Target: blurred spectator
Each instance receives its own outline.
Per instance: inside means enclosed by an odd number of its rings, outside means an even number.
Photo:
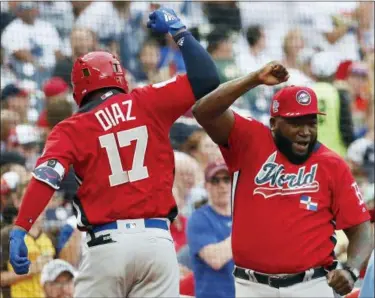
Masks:
[[[67,101],[67,98],[69,90],[69,86],[62,78],[58,77],[53,77],[45,82],[43,87],[43,91],[45,96],[45,100],[46,108],[40,112],[39,118],[37,122],[37,126],[45,129],[51,127],[47,119],[47,112],[48,106],[52,104],[55,101]]]
[[[170,131],[170,137],[171,143],[173,148],[177,150],[182,151],[190,155],[190,152],[196,150],[198,143],[200,134],[205,132],[197,125],[193,124],[185,123],[181,121],[177,120],[173,125]]]
[[[254,88],[245,94],[244,98],[247,105],[243,105],[242,108],[246,109],[249,113],[249,115],[243,115],[246,117],[252,117],[263,123],[264,125],[269,126],[269,114],[271,99],[275,91],[275,89],[268,86],[259,86]]]
[[[339,64],[339,62],[335,53],[329,52],[319,52],[312,57],[311,66],[311,70],[315,80],[312,89],[316,92],[320,110],[326,113],[326,116],[318,116],[318,127],[319,131],[318,140],[335,152],[345,158],[347,148],[354,139],[352,118],[350,108],[350,98],[348,93],[343,90],[339,91],[333,84],[335,74]]]
[[[80,16],[91,3],[93,1],[70,1],[70,2],[72,6],[72,11],[75,19],[79,18]]]
[[[5,151],[6,150],[8,146],[7,144],[9,140],[11,133],[20,122],[20,117],[18,113],[17,112],[6,109],[2,109],[0,113],[0,134],[1,148],[1,152]]]
[[[48,134],[53,128],[56,125],[60,122],[70,117],[73,113],[73,109],[72,105],[67,99],[61,98],[62,99],[55,100],[48,103],[46,107],[46,120],[48,124],[47,131]]]
[[[223,161],[211,163],[206,169],[205,174],[205,185],[208,195],[209,204],[202,207],[194,212],[188,221],[188,243],[193,264],[193,268],[195,284],[195,297],[199,298],[214,297],[234,297],[234,281],[232,273],[234,268],[234,264],[232,259],[231,242],[231,231],[232,223],[230,198],[231,180],[228,169]]]
[[[372,297],[370,296],[374,294],[374,265],[375,251],[373,250],[372,254],[371,254],[367,268],[365,277],[363,283],[363,285],[360,291],[359,298],[363,298]]]
[[[30,115],[28,114],[30,101],[28,92],[14,84],[10,84],[5,86],[1,93],[1,107],[15,112],[19,114],[20,119],[21,123],[27,123]]]
[[[120,14],[124,12],[121,8],[128,6],[131,2],[115,1],[87,1],[85,4],[84,1],[71,1],[75,15],[75,19],[74,26],[79,27],[88,28],[96,34],[101,45],[109,47],[108,48],[114,50],[112,43],[116,42],[118,36],[124,29],[125,24],[123,24]],[[117,54],[115,51],[113,54]],[[118,2],[117,4],[113,2]]]
[[[304,48],[304,41],[302,33],[299,29],[293,29],[288,32],[284,38],[283,45],[283,65],[287,66],[290,77],[289,79],[284,85],[292,85],[309,86],[313,83],[310,64],[312,56],[314,55],[314,51],[311,49]]]
[[[73,18],[72,5],[67,1],[38,1],[38,6],[39,14],[40,18],[52,24],[57,30],[61,39],[63,40],[67,37],[69,37],[73,22]]]
[[[282,42],[285,35],[290,28],[291,11],[290,6],[290,2],[283,1],[279,2],[274,2],[266,4],[264,2],[244,1],[238,1],[238,4],[241,9],[241,20],[243,28],[247,28],[250,26],[258,25],[262,27],[264,31],[266,40],[265,42],[266,46],[265,53],[271,60],[276,60],[281,61],[282,57]]]
[[[20,124],[16,126],[14,131],[10,137],[10,145],[13,150],[19,153],[26,158],[26,168],[31,172],[34,168],[37,160],[40,154],[40,135],[38,130],[34,126],[27,124]]]
[[[370,100],[369,77],[369,71],[366,64],[361,62],[352,62],[348,68],[348,73],[347,82],[350,87],[350,90],[352,94],[353,100],[351,104],[351,107],[356,133],[359,136],[365,132],[367,128],[366,125],[366,119],[369,115],[368,114]]]
[[[264,30],[262,26],[258,25],[251,25],[246,31],[246,45],[244,46],[240,43],[244,40],[241,38],[238,40],[239,44],[237,44],[235,49],[236,53],[235,57],[237,66],[238,66],[243,74],[246,74],[256,70],[272,60],[267,56],[265,52],[266,44],[266,39]]]
[[[175,249],[178,254],[179,250],[187,244],[186,235],[187,218],[183,215],[180,212],[172,223],[170,227],[171,234],[174,241]],[[173,187],[173,193],[178,209],[182,208],[184,204],[184,199],[182,196],[178,187]]]
[[[353,60],[359,59],[359,50],[356,33],[357,25],[354,14],[358,2],[317,2],[316,5],[310,5],[305,2],[294,2],[290,6],[290,11],[293,17],[293,23],[297,25],[302,31],[308,47],[320,50],[335,52],[337,57],[340,61],[348,59]]]
[[[57,242],[56,246],[57,254],[60,259],[64,260],[76,268],[78,267],[80,262],[81,256],[81,244],[84,240],[85,236],[85,232],[80,232],[77,228],[77,221],[75,216],[72,216],[67,219],[65,224],[61,228],[57,238]]]
[[[43,268],[41,274],[41,283],[43,287],[46,298],[73,298],[74,290],[74,285],[73,280],[76,274],[75,270],[70,264],[63,260],[58,259],[54,259],[47,263]]]
[[[203,174],[197,161],[192,157],[183,152],[174,151],[175,161],[175,186],[182,201],[180,205],[180,210],[181,214],[187,216],[191,214],[195,201],[200,201],[205,194],[204,190],[199,186],[203,179]]]
[[[38,11],[36,2],[18,2],[17,7],[17,18],[13,21],[5,28],[1,38],[2,47],[6,50],[6,54],[10,57],[11,61],[16,73],[21,79],[32,78],[37,81],[40,85],[43,79],[47,78],[55,65],[57,59],[62,58],[60,50],[60,40],[56,28],[51,24],[38,18],[37,19]]]
[[[207,37],[207,44],[208,42],[207,50],[211,55],[215,63],[219,73],[220,80],[222,83],[233,79],[241,76],[241,72],[235,62],[234,58],[233,47],[233,43],[231,38],[230,33],[227,28],[222,26],[220,27],[216,27]]]
[[[206,168],[208,164],[222,157],[220,150],[217,144],[215,144],[209,136],[204,132],[200,134],[201,136],[197,144],[196,150],[191,152],[191,156],[193,156],[198,162],[201,167],[202,171]]]
[[[313,82],[313,78],[312,80],[313,75],[311,71],[311,60],[312,58],[316,52],[314,49],[310,48],[304,48],[298,53],[297,60],[297,66],[296,70],[293,69],[287,84],[292,84],[306,86],[310,86]],[[297,71],[296,74],[292,72]],[[297,74],[297,78],[295,77]]]
[[[2,151],[0,155],[0,168],[7,167],[14,164],[24,166],[26,161],[24,157],[18,153],[13,151]]]
[[[144,2],[142,3],[138,2],[116,1],[112,1],[114,7],[118,16],[120,24],[118,30],[120,31],[116,38],[117,49],[116,50],[119,54],[121,62],[125,69],[132,74],[136,80],[141,80],[142,72],[139,59],[139,54],[142,46],[147,37],[147,33],[145,29],[146,24],[145,19],[146,15],[151,12],[150,8],[151,4]],[[138,4],[144,5],[144,12],[136,8]]]
[[[360,180],[365,180],[370,183],[375,183],[374,175],[375,168],[374,145],[374,127],[372,126],[367,134],[363,137],[356,140],[349,146],[347,154],[347,159],[348,161],[354,176],[355,176],[357,181]]]
[[[226,26],[229,30],[238,31],[241,29],[241,12],[238,6],[236,1],[208,1],[204,3],[204,10],[207,16],[209,23],[213,25],[213,27],[220,26]]]
[[[98,49],[97,39],[95,33],[89,29],[81,27],[76,27],[72,29],[70,37],[70,41],[72,56],[70,57],[66,57],[57,62],[53,73],[53,77],[59,77],[63,79],[67,84],[71,85],[71,81],[70,77],[73,63],[77,58],[87,53]]]
[[[10,22],[14,20],[15,16],[16,5],[17,5],[16,1],[1,1],[0,28],[0,33],[1,35],[4,29]]]
[[[159,45],[155,40],[149,39],[143,45],[140,51],[140,62],[143,73],[139,78],[141,84],[143,83],[144,85],[158,83],[170,79],[174,74],[169,67],[165,66],[159,68],[160,54],[160,49]]]
[[[375,9],[373,0],[368,2],[359,2],[356,13],[359,29],[358,27],[359,43],[361,52],[361,56],[364,57],[374,51],[374,9]]]
[[[16,298],[26,298],[43,297],[44,295],[40,279],[40,274],[44,265],[54,258],[55,249],[50,238],[42,231],[43,219],[43,215],[41,215],[35,222],[33,226],[25,237],[25,242],[28,249],[28,256],[31,262],[29,273],[25,275],[16,275],[14,272],[12,267],[9,262],[9,234],[12,228],[12,225],[5,227],[1,230],[1,247],[2,251],[1,278],[1,286],[3,298],[9,297]]]
[[[13,224],[13,220],[18,212],[17,208],[14,205],[17,200],[17,190],[19,186],[20,182],[20,177],[17,172],[9,171],[1,174],[1,202],[0,209],[2,217],[1,223],[1,227],[8,225]]]
[[[183,23],[189,28],[193,30],[198,27],[202,28],[203,26],[207,28],[208,22],[207,17],[204,12],[203,5],[204,7],[204,1],[196,1],[185,0],[181,1],[160,1],[156,2],[163,6],[172,8],[176,13],[177,11],[180,18],[181,18]]]
[[[297,29],[293,29],[289,31],[288,32],[284,38],[283,45],[283,52],[284,56],[283,61],[283,65],[288,68],[292,68],[296,69],[298,68],[297,63],[297,59],[299,54],[304,47],[304,42],[302,34],[300,30]]]
[[[7,85],[16,83],[17,79],[15,74],[9,65],[5,60],[4,58],[5,52],[4,54],[4,50],[1,46],[1,64],[0,62],[1,67],[0,71],[1,77],[1,89],[2,89]]]
[[[159,63],[159,67],[169,67],[172,73],[184,73],[186,70],[182,55],[178,47],[178,46],[173,40],[172,36],[169,34],[164,36],[164,40],[159,37],[159,41],[161,45],[161,55]]]
[[[0,224],[2,228],[8,225],[12,225],[14,220],[18,213],[18,210],[21,204],[22,196],[25,186],[29,181],[31,174],[27,172],[24,166],[14,163],[9,163],[9,164],[1,166],[1,204],[0,213],[2,220]]]

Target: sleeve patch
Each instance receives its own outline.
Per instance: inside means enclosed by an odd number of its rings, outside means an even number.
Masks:
[[[55,159],[51,159],[41,164],[37,167],[35,169],[33,173],[33,177],[38,180],[47,184],[56,190],[60,188],[61,181],[63,180],[65,172],[65,170],[62,164]]]

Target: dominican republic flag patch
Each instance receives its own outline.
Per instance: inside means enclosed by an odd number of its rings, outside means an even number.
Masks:
[[[311,197],[310,196],[303,195],[300,199],[300,208],[311,211],[317,211],[318,209],[318,204],[317,202],[313,202]]]

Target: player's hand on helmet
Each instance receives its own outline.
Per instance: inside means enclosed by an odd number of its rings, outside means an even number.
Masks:
[[[337,293],[341,295],[345,295],[351,292],[354,286],[354,281],[352,277],[348,271],[343,269],[337,269],[329,272],[327,276],[327,281],[329,286],[333,288]]]
[[[287,70],[283,65],[278,62],[273,61],[267,64],[263,67],[257,71],[257,77],[260,85],[261,84],[270,85],[270,86],[279,84],[285,82],[289,79],[289,75]]]
[[[26,231],[19,229],[15,229],[10,232],[10,241],[9,245],[10,245],[9,251],[10,255],[10,262],[16,274],[23,275],[29,273],[30,262],[28,258],[28,250],[24,240],[26,233]]]
[[[173,9],[167,8],[162,7],[152,12],[149,16],[149,20],[146,27],[150,28],[153,32],[164,34],[169,33],[174,36],[178,31],[186,27],[181,21],[176,14]]]

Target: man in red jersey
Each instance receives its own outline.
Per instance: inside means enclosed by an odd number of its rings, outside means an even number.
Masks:
[[[225,83],[195,104],[192,113],[219,146],[233,176],[232,200],[233,210],[232,250],[235,266],[236,297],[334,297],[337,293],[343,295],[350,292],[361,268],[371,252],[372,242],[369,215],[358,188],[345,161],[322,144],[317,141],[317,114],[321,114],[318,110],[316,94],[309,88],[292,86],[283,88],[273,96],[271,107],[270,129],[252,118],[244,118],[233,112],[229,108],[237,98],[249,90],[261,84],[274,85],[287,81],[289,76],[287,70],[277,62],[271,62],[259,70],[244,77]],[[347,266],[339,267],[334,255],[335,237],[335,229],[344,230],[349,239]]]
[[[169,139],[169,131],[174,121],[183,114],[200,98],[211,91],[219,85],[219,79],[214,63],[209,55],[194,38],[171,9],[161,8],[150,14],[148,26],[156,33],[170,33],[181,50],[188,74],[164,82],[136,89],[129,93],[124,72],[117,58],[106,52],[91,52],[77,59],[72,70],[73,97],[80,108],[76,114],[55,126],[47,141],[23,200],[15,227],[10,236],[10,261],[17,274],[27,274],[30,265],[24,240],[25,235],[46,205],[72,164],[80,187],[77,196],[73,202],[79,229],[87,231],[88,236],[75,287],[75,297],[177,297],[179,293],[179,270],[175,250],[169,228],[171,222],[177,214],[177,208],[172,193],[174,174],[174,156]]]

